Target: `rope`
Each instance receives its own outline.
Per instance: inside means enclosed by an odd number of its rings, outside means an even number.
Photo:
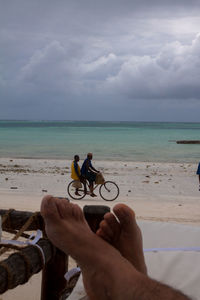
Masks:
[[[33,271],[33,267],[30,259],[26,252],[24,252],[25,250],[26,248],[30,247],[35,249],[39,258],[39,261],[37,267],[40,270],[44,267],[45,263],[45,256],[42,248],[37,244],[33,244],[39,240],[40,238],[41,233],[36,235],[34,239],[26,242],[16,241],[9,241],[3,240],[6,242],[14,243],[18,243],[18,245],[16,244],[7,244],[5,243],[0,245],[0,247],[2,246],[8,248],[19,250],[24,250],[24,251],[19,251],[10,255],[9,258],[13,257],[14,262],[17,258],[22,260],[24,264],[23,278],[23,282],[20,282],[20,284],[23,284],[27,282],[31,276]],[[15,286],[13,286],[15,279],[13,276],[13,271],[6,262],[7,261],[4,261],[0,262],[0,268],[1,266],[4,270],[6,274],[5,282],[5,286],[3,286],[3,292],[2,289],[2,285],[1,288],[1,293],[3,293],[9,289],[13,288]]]
[[[37,244],[42,236],[41,230],[37,230],[37,235],[28,235],[24,233],[34,220],[40,226],[39,217],[38,219],[39,212],[35,212],[25,223],[20,229],[19,231],[13,230],[7,230],[16,235],[10,240],[6,240],[2,239],[0,246],[0,255],[1,255],[10,249],[17,250],[19,251],[10,255],[10,257],[14,255],[13,259],[15,260],[15,256],[23,260],[25,272],[23,275],[23,283],[27,282],[31,276],[33,271],[33,267],[29,258],[24,249],[28,247],[33,247],[36,251],[39,259],[39,263],[38,267],[41,271],[45,264],[45,255],[41,246]],[[3,293],[9,289],[13,287],[13,280],[16,280],[13,277],[13,270],[7,265],[6,261],[0,261],[0,268],[4,268],[3,269],[6,275],[5,278],[5,284],[2,288],[1,293]],[[2,224],[8,221],[10,226],[12,219],[11,221],[10,215],[13,209],[9,209],[2,219]],[[25,241],[16,240],[21,236],[29,238]],[[53,257],[56,251],[55,247],[51,244],[52,248]]]
[[[36,243],[41,239],[42,233],[40,230],[37,230],[37,234],[35,235],[32,234],[29,238],[29,239],[23,242],[24,241],[10,240],[2,240],[0,244],[0,248],[1,247],[3,246],[4,248],[0,250],[0,254],[2,254],[10,248],[13,249],[20,250],[28,245],[36,248],[42,265],[43,267],[45,264],[45,255],[42,248]]]
[[[34,220],[35,217],[38,216],[39,213],[37,212],[35,212],[26,222],[17,233],[12,239],[13,240],[17,240],[21,234],[25,231],[26,231],[27,228],[31,225]]]
[[[5,231],[12,234],[17,234],[18,231],[16,230],[6,228],[6,229],[3,230]],[[27,239],[29,239],[30,235],[25,233],[23,233],[22,232],[21,237],[23,237]]]
[[[38,220],[37,216],[39,215],[39,212],[35,212],[25,223],[21,228],[19,231],[13,231],[15,232],[15,236],[11,239],[13,240],[17,240],[20,236],[24,236],[24,230],[25,232],[27,228],[31,225],[33,221],[37,219]],[[10,213],[15,210],[13,209],[9,209],[7,213],[3,216],[2,224],[7,220],[9,220],[9,225],[10,223]],[[0,250],[0,255],[4,254],[9,248],[13,248],[11,247],[4,247],[4,248]]]
[[[31,275],[31,265],[29,261],[29,259],[26,254],[23,253],[19,251],[18,253],[11,255],[18,255],[23,261],[25,268],[24,266],[25,271],[23,284],[24,283],[26,283],[29,279]],[[2,267],[6,273],[7,276],[6,281],[6,283],[3,292],[0,293],[3,293],[9,289],[13,287],[12,280],[12,271],[9,267],[5,262],[0,262],[0,267]],[[10,246],[10,248],[15,248],[19,250],[20,247],[19,247],[12,245],[7,245],[5,246]],[[39,254],[39,251],[38,252]]]
[[[13,213],[14,209],[10,209],[6,212],[7,213],[3,215],[2,218],[2,226],[7,220],[10,228],[11,226],[10,227],[11,224],[10,215],[12,211]]]

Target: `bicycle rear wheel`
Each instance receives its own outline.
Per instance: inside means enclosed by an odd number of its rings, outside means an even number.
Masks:
[[[119,188],[115,182],[109,181],[105,181],[105,183],[100,186],[99,192],[101,197],[106,201],[112,201],[116,199],[118,197],[119,193]]]
[[[84,186],[82,182],[79,183],[81,183],[81,187],[77,189],[79,190],[77,192],[76,187],[75,182],[74,180],[70,182],[67,188],[68,193],[71,198],[75,200],[79,200],[84,198],[86,194],[84,188]],[[78,192],[78,194],[75,193]]]

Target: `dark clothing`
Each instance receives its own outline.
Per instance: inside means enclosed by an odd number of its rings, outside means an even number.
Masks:
[[[88,172],[88,175],[87,173],[86,178],[90,183],[95,181],[96,179],[96,174],[93,172]]]
[[[197,173],[195,174],[200,175],[200,162],[198,166]]]
[[[95,181],[96,177],[96,173],[91,170],[94,169],[96,171],[92,165],[91,160],[87,158],[86,158],[81,168],[81,175],[85,177],[89,182],[91,182]]]
[[[91,161],[87,158],[86,158],[83,163],[82,167],[81,168],[81,175],[86,176],[88,174],[90,166],[91,168],[92,166]]]

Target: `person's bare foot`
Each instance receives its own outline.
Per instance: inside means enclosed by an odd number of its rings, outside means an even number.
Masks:
[[[96,234],[107,240],[110,243],[117,249],[118,249],[123,256],[132,263],[133,266],[139,271],[147,275],[147,270],[144,257],[143,250],[142,235],[140,229],[136,223],[135,214],[133,210],[127,206],[123,204],[117,204],[113,209],[113,210],[119,221],[119,223],[113,213],[105,213],[104,220],[100,223],[100,227]]]
[[[113,299],[117,300],[132,299],[133,291],[134,287],[133,282],[137,285],[142,285],[143,275],[136,270],[120,253],[119,251],[97,235],[91,231],[85,219],[82,211],[79,206],[68,202],[66,199],[60,199],[49,196],[45,196],[42,201],[41,206],[41,213],[44,219],[45,223],[46,232],[52,243],[66,253],[70,255],[76,260],[82,271],[84,283],[89,299],[102,300]]]

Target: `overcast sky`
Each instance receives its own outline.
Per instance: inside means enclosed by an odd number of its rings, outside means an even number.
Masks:
[[[162,121],[189,121],[196,122],[200,121],[200,1],[190,0],[52,0],[0,0],[0,119],[99,120]]]

